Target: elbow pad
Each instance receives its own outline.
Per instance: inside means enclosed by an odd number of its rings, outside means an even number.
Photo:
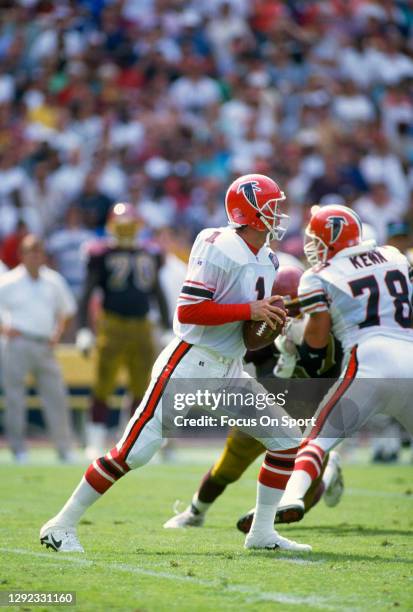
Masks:
[[[302,344],[298,346],[298,350],[300,357],[301,362],[300,364],[311,377],[315,377],[319,376],[323,367],[324,363],[327,353],[327,346],[320,348],[314,348],[310,346],[303,340]]]

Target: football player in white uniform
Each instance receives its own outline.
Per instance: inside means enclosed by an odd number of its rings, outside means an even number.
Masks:
[[[270,240],[283,238],[288,217],[279,210],[285,197],[276,183],[266,176],[254,174],[242,176],[232,183],[227,192],[225,205],[230,225],[224,228],[203,230],[196,239],[191,252],[187,275],[178,302],[174,323],[175,338],[162,352],[153,366],[151,381],[143,399],[127,426],[123,436],[116,446],[90,465],[80,483],[62,510],[41,528],[40,539],[42,544],[59,551],[82,551],[76,532],[76,525],[87,508],[128,472],[147,463],[162,444],[162,398],[169,379],[252,379],[243,370],[242,357],[246,351],[242,334],[243,322],[247,320],[266,321],[271,328],[285,324],[285,311],[272,305],[280,296],[270,296],[278,265],[277,258],[268,245]],[[306,551],[312,548],[283,538],[273,528],[276,508],[288,481],[301,437],[300,429],[283,427],[271,433],[271,437],[260,439],[268,450],[259,475],[257,508],[253,524],[246,541],[246,548],[265,548]],[[256,392],[265,393],[264,387],[252,380]]]
[[[307,241],[305,251],[308,261],[313,267],[303,274],[299,287],[299,295],[302,311],[310,315],[304,334],[302,349],[313,358],[315,372],[323,359],[330,329],[341,343],[345,352],[342,374],[318,407],[315,424],[306,435],[297,455],[293,473],[288,483],[283,501],[283,511],[304,514],[303,497],[320,471],[325,454],[344,438],[358,431],[373,414],[381,412],[394,416],[409,432],[413,434],[413,412],[411,408],[411,381],[413,377],[412,271],[407,258],[391,245],[377,247],[373,241],[362,241],[360,220],[357,214],[346,206],[332,206],[313,207],[311,220],[306,230]]]

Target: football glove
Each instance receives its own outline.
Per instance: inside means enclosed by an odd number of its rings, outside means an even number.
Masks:
[[[289,318],[283,334],[278,336],[275,341],[275,345],[280,354],[278,361],[273,371],[274,376],[282,378],[290,378],[294,371],[299,354],[297,348],[301,343],[303,339],[305,327],[307,322],[307,317],[300,317],[296,318]]]
[[[93,332],[88,328],[82,328],[77,332],[76,339],[76,347],[79,352],[86,357],[89,355],[95,343],[95,338]]]

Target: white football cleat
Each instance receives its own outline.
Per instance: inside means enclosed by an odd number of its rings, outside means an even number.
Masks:
[[[334,507],[339,503],[344,491],[344,483],[341,466],[341,460],[340,455],[333,450],[329,455],[328,463],[325,472],[326,477],[328,472],[329,481],[324,492],[323,499],[328,507]]]
[[[163,527],[167,529],[171,529],[191,527],[199,527],[203,526],[205,518],[205,513],[194,513],[190,505],[184,511],[174,516],[164,523]]]
[[[76,531],[76,527],[68,527],[63,525],[55,524],[52,519],[44,524],[40,531],[40,543],[46,546],[46,549],[50,548],[56,552],[76,552],[83,553],[84,550],[77,537]]]
[[[301,544],[283,537],[281,536],[275,531],[268,533],[261,533],[257,532],[248,534],[245,539],[244,548],[249,549],[253,549],[276,550],[276,549],[295,552],[312,552],[312,546],[305,544]]]

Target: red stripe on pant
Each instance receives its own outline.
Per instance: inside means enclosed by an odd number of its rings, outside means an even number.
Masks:
[[[275,468],[274,461],[271,455],[268,452],[265,457],[259,473],[258,480],[263,485],[273,488],[284,490],[292,473],[292,458],[277,458],[277,464]],[[297,447],[286,451],[275,451],[277,452],[294,455],[297,451]]]
[[[181,341],[170,357],[167,363],[163,369],[148,399],[145,407],[136,421],[133,425],[124,443],[119,451],[119,455],[125,462],[129,453],[136,442],[143,428],[153,417],[168,381],[178,364],[190,349],[192,345],[185,342]]]
[[[343,378],[341,382],[331,398],[328,401],[321,411],[317,418],[316,422],[308,437],[309,440],[314,439],[318,436],[328,417],[343,395],[347,390],[349,388],[357,373],[358,368],[357,351],[357,344],[351,350],[350,358]],[[307,443],[305,442],[300,446],[303,446]]]

